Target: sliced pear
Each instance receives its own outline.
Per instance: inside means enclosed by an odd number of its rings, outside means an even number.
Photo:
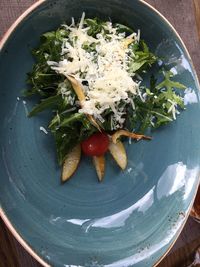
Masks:
[[[79,164],[81,156],[81,147],[79,143],[78,145],[74,147],[70,153],[68,153],[64,161],[63,166],[61,180],[62,178],[62,182],[65,182],[73,175],[77,168]]]
[[[87,114],[87,117],[93,125],[94,126],[101,132],[102,132],[102,130],[99,125],[96,121],[92,115]]]
[[[85,97],[82,86],[81,85],[73,76],[69,75],[67,75],[67,79],[70,81],[73,88],[80,102],[80,103],[85,100]],[[101,129],[99,125],[93,117],[92,115],[86,114],[87,117],[92,124],[101,132]]]
[[[73,76],[69,75],[67,75],[67,79],[70,81],[73,88],[80,102],[85,100],[85,96],[81,85]]]
[[[123,40],[122,43],[124,49],[127,49],[130,44],[135,40],[131,38],[127,38]]]
[[[116,162],[123,171],[126,168],[127,164],[127,156],[125,148],[122,142],[120,141],[115,142],[117,143],[110,142],[109,148],[108,148],[111,154]]]
[[[104,176],[105,168],[105,160],[104,156],[93,156],[93,162],[96,169],[97,175],[100,182],[101,182]]]
[[[126,136],[131,138],[134,139],[140,140],[141,139],[151,140],[152,139],[151,137],[139,134],[136,134],[132,132],[130,132],[126,130],[120,130],[116,132],[112,135],[111,139],[112,137],[112,142],[116,144],[118,139],[122,136]]]

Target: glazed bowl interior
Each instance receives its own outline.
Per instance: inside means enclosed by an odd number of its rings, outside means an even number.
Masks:
[[[25,242],[46,262],[53,266],[105,266],[109,267],[134,266],[152,266],[163,256],[177,237],[185,222],[192,204],[199,181],[200,141],[199,137],[200,127],[199,119],[200,113],[198,81],[189,56],[182,42],[174,30],[162,16],[142,1],[132,0],[63,0],[55,1],[49,0],[40,2],[18,24],[8,38],[3,40],[0,55],[0,144],[1,148],[0,161],[0,203],[2,211]],[[175,79],[185,84],[187,88],[184,97],[186,108],[173,123],[152,132],[153,140],[149,142],[143,141],[131,144],[125,143],[128,155],[128,168],[124,171],[120,171],[108,154],[106,158],[106,173],[103,183],[98,183],[95,172],[90,159],[83,157],[80,165],[73,178],[62,186],[60,182],[60,168],[57,163],[54,142],[50,132],[46,135],[39,130],[40,126],[47,127],[51,112],[45,112],[32,119],[27,118],[26,113],[36,103],[37,99],[22,99],[21,94],[22,90],[26,88],[26,73],[30,71],[34,62],[30,50],[38,45],[41,34],[47,31],[57,29],[63,22],[70,24],[72,15],[78,22],[84,10],[87,18],[99,17],[103,19],[121,23],[141,31],[141,38],[145,40],[153,52],[161,58],[169,69],[176,73]],[[148,78],[143,82],[148,84]],[[154,69],[155,76],[158,70]]]

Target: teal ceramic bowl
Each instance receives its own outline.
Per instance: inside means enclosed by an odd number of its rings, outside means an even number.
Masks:
[[[200,156],[200,116],[199,87],[195,71],[191,63],[190,57],[181,39],[164,17],[143,1],[135,0],[48,0],[38,2],[25,13],[12,27],[1,42],[0,61],[0,119],[1,123],[0,134],[0,196],[1,216],[16,237],[29,252],[45,266],[66,267],[74,266],[103,267],[153,266],[165,255],[177,238],[189,214],[199,182]],[[56,28],[64,22],[69,23],[72,16],[78,19],[84,10],[88,18],[96,16],[125,24],[141,31],[142,36],[156,54],[162,57],[166,64],[176,75],[176,79],[188,86],[184,96],[186,108],[173,123],[154,132],[152,141],[148,142],[143,141],[126,146],[128,153],[128,169],[123,172],[116,167],[111,158],[107,157],[106,176],[101,184],[97,183],[96,175],[89,159],[83,158],[74,178],[64,185],[60,184],[60,169],[57,164],[53,139],[50,134],[46,135],[39,130],[40,125],[47,127],[49,113],[44,113],[32,119],[26,118],[26,113],[34,104],[34,100],[26,100],[26,105],[21,99],[17,100],[25,86],[26,73],[32,69],[33,59],[30,52],[39,42],[39,38],[42,33]]]

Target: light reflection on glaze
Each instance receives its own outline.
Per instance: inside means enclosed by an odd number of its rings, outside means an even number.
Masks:
[[[4,147],[2,149],[2,157],[4,165],[9,181],[12,185],[13,187],[16,191],[23,199],[24,201],[25,199],[25,188],[21,181],[22,180],[18,180],[18,185],[20,186],[17,186],[15,182],[14,182],[10,171],[9,168],[6,157],[6,153]]]
[[[179,75],[183,73],[186,70],[192,73],[192,70],[189,62],[183,54],[183,52],[180,46],[176,41],[175,43],[170,39],[164,39],[157,47],[155,50],[155,52],[158,56],[162,58],[163,61],[161,62],[164,63],[166,65],[175,65],[170,70],[174,75],[179,74]],[[176,52],[174,49],[174,53],[169,57],[166,57],[166,51],[171,51],[175,44],[177,48]]]
[[[166,237],[160,242],[149,247],[144,248],[142,251],[135,254],[131,256],[126,258],[110,264],[104,265],[104,267],[115,267],[128,266],[132,266],[132,265],[140,262],[151,256],[168,244],[171,242],[183,223],[185,219],[186,218],[182,215],[179,215],[179,217],[174,227],[167,231],[169,232],[166,233]]]
[[[165,64],[165,65],[169,65],[175,62],[177,62],[178,59],[182,53],[180,54],[179,48],[178,46],[178,50],[172,50],[174,54],[170,53],[170,57],[166,57],[166,56],[170,51],[171,53],[171,48],[174,47],[174,41],[173,41],[170,39],[163,39],[158,45],[155,50],[155,54],[160,58],[162,58],[162,61],[160,61],[161,64],[161,62]]]
[[[10,115],[9,114],[7,118],[6,116],[4,123],[4,127],[8,127],[7,126],[8,123],[12,123],[12,122],[15,118],[17,114],[20,100],[20,98],[17,98],[17,99],[14,106],[13,110],[11,110]],[[26,117],[27,116],[29,112],[28,111],[26,101],[22,101],[25,112]]]
[[[190,63],[189,65],[189,61],[187,61],[184,55],[181,55],[180,60],[179,58],[180,63],[180,67],[181,65],[183,69],[184,67],[184,69],[189,71],[189,72],[193,71],[191,69]],[[180,70],[181,72],[181,68],[179,71],[179,75],[181,73]],[[178,45],[176,46],[180,49]]]
[[[64,224],[65,223],[71,223],[75,225],[81,226],[85,223],[92,220],[88,219],[82,219],[84,220],[78,219],[67,219],[57,216],[59,217],[54,217],[54,215],[51,215],[50,218],[49,222],[54,225],[60,226]]]
[[[70,223],[81,227],[84,232],[87,233],[93,228],[102,228],[107,229],[112,228],[123,227],[128,219],[128,218],[132,216],[133,212],[140,212],[144,214],[148,209],[150,209],[154,202],[154,194],[156,190],[156,195],[159,200],[166,198],[178,191],[181,190],[183,191],[183,196],[184,200],[188,198],[194,186],[196,180],[196,176],[199,171],[199,167],[195,167],[194,169],[187,169],[186,165],[181,162],[178,162],[167,167],[163,173],[158,181],[157,186],[155,190],[155,186],[146,194],[134,204],[128,208],[119,212],[106,217],[99,218],[93,219],[78,219],[74,218],[70,219],[66,219],[61,217],[55,217],[52,215],[50,219],[50,223],[58,226],[66,223]]]
[[[197,94],[196,95],[195,91],[190,88],[187,88],[184,92],[184,105],[192,104],[197,103],[199,102],[199,98]]]
[[[28,117],[29,111],[28,110],[26,101],[23,100],[22,102],[24,107],[26,117],[27,115]]]
[[[182,53],[182,50],[178,44],[176,43],[177,50],[175,54],[174,54],[169,58],[164,58],[162,64],[164,63],[166,65],[173,65],[173,67],[169,70],[175,75],[180,75],[186,71],[192,73],[192,71],[190,63]],[[186,105],[196,103],[200,102],[199,101],[199,95],[191,88],[187,88],[184,92],[184,104]],[[162,56],[163,51],[168,50],[169,50],[172,45],[175,45],[171,41],[167,39],[160,43],[157,48],[156,51],[157,54]]]
[[[8,123],[10,123],[16,115],[19,102],[18,100],[17,100],[14,107],[13,112],[12,110],[11,114],[7,120]]]
[[[85,223],[91,220],[89,219],[83,219],[85,220],[77,219],[70,219],[66,221],[69,222],[73,224],[81,226]]]
[[[65,223],[70,223],[76,225],[81,226],[84,231],[84,232],[88,233],[91,227],[108,228],[110,228],[121,227],[125,225],[126,221],[131,215],[134,211],[145,213],[153,204],[154,202],[154,191],[155,187],[152,188],[152,189],[139,200],[130,207],[126,209],[112,215],[105,217],[97,219],[67,219],[60,217],[54,217],[52,214],[49,220],[51,224],[59,226]]]
[[[171,228],[168,231],[165,238],[160,242],[149,247],[145,247],[141,252],[136,253],[133,255],[124,259],[114,262],[110,264],[104,265],[104,267],[122,267],[120,266],[126,267],[131,266],[142,261],[151,256],[168,244],[172,242],[174,237],[181,227],[185,219],[185,216],[181,214],[180,213],[177,221],[175,225]],[[80,265],[63,265],[66,267],[83,267]],[[87,264],[84,266],[101,266],[103,265],[99,265],[97,261],[95,265],[87,265]],[[188,212],[190,211],[186,211],[186,213]]]
[[[41,253],[43,256],[44,257],[49,261],[51,258],[49,254],[46,250],[42,250]]]
[[[136,177],[137,178],[138,176],[142,177],[139,179],[143,179],[144,182],[148,180],[148,176],[147,175],[144,171],[144,164],[141,162],[137,164],[135,164],[133,160],[128,160],[128,164],[126,165],[128,165],[127,169],[123,172],[124,179],[128,177],[130,179],[134,182],[133,183],[134,185],[137,181]]]
[[[158,179],[157,190],[157,197],[159,200],[164,197],[171,195],[178,190],[179,190],[185,185],[185,181],[186,165],[185,165],[181,162],[171,165],[169,165],[161,176],[159,180]]]
[[[82,220],[78,219],[72,219],[66,220],[67,222],[72,223],[76,225],[80,225],[85,232],[87,233],[90,229],[92,227],[106,228],[110,228],[121,227],[125,225],[126,221],[131,215],[134,211],[136,211],[144,213],[153,205],[154,201],[154,191],[155,187],[152,188],[152,189],[139,200],[134,204],[130,207],[115,214],[105,217],[97,219],[86,219]],[[54,219],[54,224],[59,219],[59,223],[61,218],[57,218],[58,219]]]
[[[194,169],[187,169],[186,165],[185,165],[181,162],[168,166],[160,178],[157,185],[157,197],[159,200],[164,197],[166,197],[173,194],[174,193],[179,190],[183,190],[184,192],[184,200],[186,200],[189,196],[194,186],[195,180],[196,182],[196,177],[199,172],[199,168],[198,166],[193,168]]]
[[[171,58],[170,62],[167,63],[170,64],[175,64],[175,66],[174,66],[169,70],[175,75],[179,74],[179,75],[186,71],[192,72],[191,67],[189,63],[190,62],[186,60],[185,56],[181,54],[182,55],[173,58],[173,61]],[[177,44],[177,47],[180,51],[180,48]]]
[[[198,174],[200,170],[199,166],[196,167],[192,169],[187,169],[186,176],[186,182],[185,187],[184,200],[187,200],[188,196],[189,197],[192,190],[196,181],[197,174]]]

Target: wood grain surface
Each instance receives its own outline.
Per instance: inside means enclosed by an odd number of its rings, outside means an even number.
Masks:
[[[168,19],[178,32],[187,46],[194,63],[198,75],[200,78],[200,0],[148,0],[146,1],[156,8]],[[186,267],[193,262],[194,258],[195,252],[200,245],[200,224],[189,218],[179,238],[172,249],[162,262],[159,265],[159,267]],[[6,228],[3,222],[0,219],[0,267],[41,267],[22,247],[14,238]],[[37,1],[35,0],[0,0],[0,39],[6,31],[21,13],[31,5]]]
[[[196,21],[197,28],[199,41],[200,39],[200,0],[193,0],[194,4],[194,9]]]

